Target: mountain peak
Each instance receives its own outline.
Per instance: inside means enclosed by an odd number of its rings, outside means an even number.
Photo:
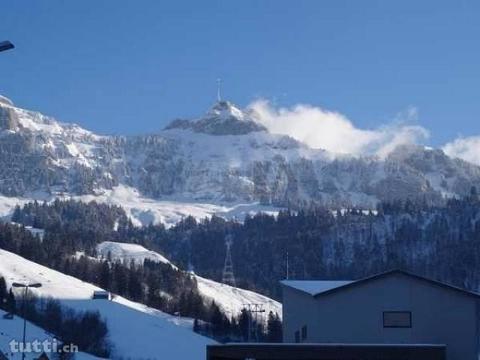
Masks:
[[[13,102],[9,99],[1,95],[0,96],[0,130],[8,130],[12,131],[16,129],[19,124],[18,117],[13,108]]]
[[[215,103],[212,107],[207,113],[207,117],[216,117],[224,119],[226,118],[233,117],[239,120],[244,120],[247,114],[245,113],[232,103],[228,101],[223,101],[223,100]]]
[[[166,130],[176,128],[189,129],[195,132],[213,135],[243,135],[253,132],[266,131],[265,127],[256,121],[255,114],[250,111],[245,111],[228,101],[222,100],[215,103],[205,116],[195,120],[176,119],[165,128]]]
[[[8,98],[4,96],[0,95],[0,104],[12,106],[14,106],[13,102]]]

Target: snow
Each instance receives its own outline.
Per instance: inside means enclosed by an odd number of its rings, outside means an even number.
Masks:
[[[119,260],[128,265],[133,260],[138,265],[142,265],[146,259],[153,261],[171,265],[172,267],[177,268],[169,260],[157,252],[148,250],[140,245],[128,243],[122,243],[106,241],[97,245],[96,249],[98,255],[102,258],[107,259],[110,254],[112,260]]]
[[[114,346],[114,357],[133,358],[156,358],[160,356],[171,359],[186,360],[205,359],[205,345],[215,343],[209,339],[196,334],[191,330],[193,321],[189,319],[171,316],[162,312],[117,296],[113,301],[91,299],[93,292],[101,289],[93,285],[32,262],[10,252],[0,250],[0,273],[10,285],[14,281],[42,282],[42,288],[30,290],[38,296],[58,299],[63,305],[79,311],[91,310],[100,312],[101,316],[106,320],[109,330],[110,341]]]
[[[233,117],[243,122],[247,117],[245,113],[233,104],[227,101],[220,101],[215,104],[207,113],[207,117],[213,117],[221,119],[219,120],[224,120]],[[197,119],[196,122],[202,119]]]
[[[13,339],[20,343],[23,339],[23,319],[16,316],[10,320],[2,318],[6,313],[2,310],[0,310],[0,351],[4,353],[8,359],[22,359],[21,353],[17,352],[10,352],[10,346],[9,344]],[[27,321],[26,341],[28,345],[36,340],[41,342],[46,341],[53,344],[55,340],[53,336],[37,326]],[[97,357],[81,352],[75,353],[75,360],[82,360],[99,359]],[[34,352],[25,354],[26,360],[35,359],[42,353],[32,353]],[[48,356],[51,353],[47,353]]]
[[[85,202],[94,201],[122,207],[135,225],[140,226],[145,226],[151,224],[163,224],[167,227],[171,227],[184,218],[188,216],[192,216],[198,220],[209,218],[214,215],[229,219],[243,220],[246,215],[252,215],[259,212],[264,212],[270,214],[277,214],[280,209],[275,207],[261,205],[257,202],[245,203],[217,203],[197,202],[190,200],[175,199],[169,200],[157,200],[145,197],[140,194],[137,189],[124,185],[119,185],[110,190],[100,190],[97,194],[93,195],[72,196],[71,198]]]
[[[257,132],[241,135],[229,135],[217,136],[201,133],[196,133],[189,130],[175,129],[171,129],[162,131],[161,135],[167,139],[172,139],[176,141],[182,149],[183,155],[188,159],[193,159],[195,163],[207,162],[211,163],[214,169],[219,169],[224,168],[226,163],[230,168],[240,167],[251,163],[255,161],[263,161],[272,160],[281,156],[288,162],[303,158],[322,161],[327,159],[327,155],[324,151],[312,149],[300,143],[289,137],[261,132]]]
[[[146,226],[152,224],[163,224],[167,227],[173,226],[187,216],[192,216],[198,220],[209,218],[214,215],[228,219],[234,219],[242,222],[247,215],[253,215],[260,212],[272,215],[277,215],[281,208],[262,205],[257,202],[245,203],[231,203],[223,202],[213,203],[180,199],[164,200],[158,200],[142,196],[135,188],[124,185],[119,185],[110,190],[98,190],[96,194],[88,195],[73,196],[66,194],[54,196],[43,193],[31,193],[24,197],[9,197],[0,195],[0,218],[9,218],[17,205],[21,206],[34,200],[52,202],[57,198],[63,200],[73,199],[87,203],[93,201],[122,207],[136,226]]]
[[[213,300],[230,316],[237,316],[246,304],[263,304],[267,314],[271,311],[282,316],[282,307],[281,303],[255,292],[234,287],[224,284],[193,274],[197,282],[199,292],[206,301],[210,302]],[[178,268],[170,262],[170,261],[160,254],[149,250],[140,245],[106,241],[99,244],[97,247],[98,256],[106,258],[109,251],[112,259],[113,260],[120,260],[129,262],[132,259],[138,263],[143,263],[144,259],[170,264],[173,268]]]
[[[20,124],[23,128],[27,129],[33,132],[42,133],[50,135],[60,135],[63,133],[63,129],[61,125],[57,122],[47,118],[37,113],[33,114],[30,112],[22,109],[14,108],[19,116],[19,120]]]
[[[0,95],[0,102],[1,104],[10,106],[14,106],[13,101],[8,98],[4,96]]]
[[[16,107],[10,102],[0,101],[0,106],[10,108],[16,115],[18,119],[19,127],[16,131],[33,135],[33,151],[39,151],[46,152],[56,166],[65,167],[70,167],[72,164],[77,163],[92,169],[96,166],[98,161],[93,150],[104,137],[97,135],[74,124],[70,124],[62,123],[40,113]]]
[[[32,179],[39,173],[54,173],[55,184],[49,188],[44,181],[27,181],[29,189],[14,185],[2,191],[21,194],[28,199],[28,191],[52,192],[49,199],[63,196],[109,203],[123,206],[136,225],[163,223],[170,226],[189,214],[198,219],[215,215],[242,220],[245,215],[263,211],[276,213],[280,209],[270,206],[262,206],[254,199],[264,199],[277,203],[318,201],[333,208],[357,206],[371,208],[386,197],[405,197],[432,190],[424,184],[429,180],[433,188],[448,198],[469,191],[469,182],[479,182],[480,169],[457,161],[452,161],[439,150],[430,150],[420,146],[402,146],[386,159],[369,156],[340,155],[313,148],[290,137],[257,130],[245,133],[235,132],[218,135],[193,131],[187,127],[168,128],[155,134],[126,137],[97,135],[76,125],[59,122],[45,115],[13,106],[8,100],[2,100],[0,105],[14,111],[19,123],[18,129],[4,131],[0,136],[7,138],[17,131],[22,136],[17,140],[23,143],[28,140],[30,154],[41,155],[47,162],[39,164],[25,160],[21,164]],[[245,123],[255,122],[257,116],[254,112],[241,109],[226,101],[220,101],[207,114],[192,122],[198,125],[201,121],[227,127],[233,118]],[[404,181],[406,190],[397,194],[384,188],[397,181]],[[97,193],[82,197],[75,193],[80,188]],[[0,200],[0,214],[9,213],[8,205],[1,202],[3,196]],[[298,191],[289,190],[294,182]],[[13,179],[0,179],[9,182]]]
[[[8,197],[0,194],[0,219],[3,218],[7,218],[12,214],[14,210],[16,205],[20,205],[21,206],[31,201],[31,200],[19,197]]]
[[[238,315],[243,308],[248,304],[262,304],[267,314],[270,312],[276,313],[280,316],[282,316],[282,307],[281,303],[255,292],[234,287],[195,275],[200,293],[204,298],[215,301],[227,314],[227,315],[234,316]]]
[[[280,283],[286,286],[305,292],[313,296],[320,294],[324,292],[338,288],[352,283],[355,281],[345,280],[329,280],[325,281],[319,280],[285,280]]]

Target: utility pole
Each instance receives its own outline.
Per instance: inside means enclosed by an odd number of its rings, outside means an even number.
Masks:
[[[24,320],[23,335],[23,337],[22,360],[25,360],[26,340],[26,323],[27,325],[26,316],[26,303],[28,291],[29,288],[39,288],[43,285],[40,283],[35,283],[31,284],[19,283],[14,282],[13,284],[12,282],[12,287],[19,288],[24,288],[23,299],[23,316]]]
[[[286,255],[286,280],[289,280],[289,253],[287,250]]]
[[[243,305],[249,315],[248,320],[248,329],[247,342],[250,342],[250,338],[252,333],[252,323],[253,317],[255,317],[255,321],[254,325],[255,325],[253,333],[254,335],[255,342],[258,342],[258,315],[264,313],[265,313],[265,308],[264,310],[263,304],[257,304],[253,303],[249,304]]]

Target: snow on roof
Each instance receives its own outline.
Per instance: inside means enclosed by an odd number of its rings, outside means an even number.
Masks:
[[[302,291],[314,296],[327,291],[350,284],[355,281],[349,280],[296,280],[285,280],[280,283],[286,286]]]
[[[284,285],[304,292],[313,296],[316,296],[330,291],[336,289],[341,289],[351,284],[353,286],[357,286],[367,282],[376,280],[387,276],[400,275],[419,281],[426,282],[432,285],[442,287],[446,289],[456,291],[468,296],[480,297],[480,293],[474,292],[435,280],[424,277],[410,272],[399,269],[394,269],[368,277],[362,279],[351,281],[321,281],[285,280],[281,282]]]

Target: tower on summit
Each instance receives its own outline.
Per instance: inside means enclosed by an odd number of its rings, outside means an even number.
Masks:
[[[219,77],[217,80],[217,101],[220,102],[221,102],[221,80]]]

